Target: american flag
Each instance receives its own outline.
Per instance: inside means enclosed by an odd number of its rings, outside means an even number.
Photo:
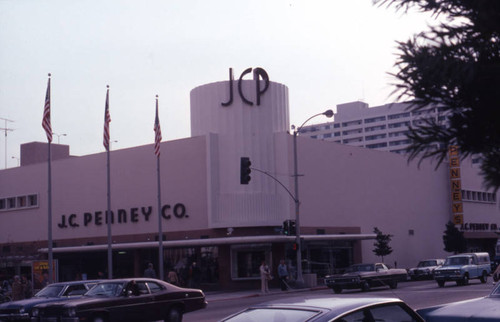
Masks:
[[[109,124],[111,121],[109,111],[109,86],[107,86],[106,100],[105,105],[104,126],[103,142],[104,148],[105,146],[106,151],[109,151],[110,132],[109,128]]]
[[[44,110],[42,123],[42,127],[44,128],[49,143],[52,142],[52,131],[51,127],[50,108],[50,75],[51,77],[50,73],[49,76],[46,94]]]
[[[156,97],[156,112],[154,128],[155,134],[155,147],[154,145],[155,154],[158,158],[160,155],[160,145],[162,138],[160,125],[158,111],[158,94]]]

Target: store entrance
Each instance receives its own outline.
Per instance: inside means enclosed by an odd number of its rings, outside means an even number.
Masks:
[[[330,274],[338,273],[353,263],[354,255],[353,241],[319,241],[317,242],[308,242],[305,250],[302,255],[303,259],[303,272],[307,274],[315,274],[319,277],[323,277]]]

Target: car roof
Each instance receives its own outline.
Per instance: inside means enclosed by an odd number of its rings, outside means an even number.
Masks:
[[[163,281],[152,278],[148,278],[138,277],[136,278],[125,278],[109,279],[99,281],[101,282],[122,282],[139,281],[145,281],[158,282],[162,283]]]
[[[327,310],[336,315],[343,314],[350,311],[359,309],[367,306],[392,303],[403,303],[402,300],[395,298],[369,297],[353,298],[343,298],[333,297],[323,298],[325,297],[317,298],[311,298],[293,297],[291,298],[287,298],[285,303],[281,300],[273,301],[250,307],[253,308],[289,308],[316,309],[324,311]]]
[[[55,285],[53,286],[62,285],[71,285],[80,284],[97,283],[103,281],[101,280],[77,280],[79,281],[74,281],[60,282],[49,284],[50,285]]]

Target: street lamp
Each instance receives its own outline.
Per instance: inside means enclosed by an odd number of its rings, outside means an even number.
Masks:
[[[60,136],[66,136],[68,135],[64,133],[62,134],[58,134],[54,132],[52,134],[57,136],[58,138],[58,144],[60,144]]]
[[[298,169],[297,146],[297,136],[301,129],[307,122],[313,118],[318,116],[323,115],[330,118],[334,115],[333,111],[330,109],[324,112],[316,114],[307,119],[300,127],[293,129],[293,139],[294,161],[294,167],[295,189],[295,213],[296,235],[296,239],[297,251],[296,255],[297,263],[297,281],[296,279],[297,286],[302,287],[304,283],[302,271],[302,258],[301,253],[302,249],[300,241],[300,208],[298,180]]]

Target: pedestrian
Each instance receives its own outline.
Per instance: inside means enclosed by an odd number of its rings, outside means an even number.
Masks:
[[[144,272],[144,277],[152,278],[156,278],[156,273],[153,267],[153,264],[149,262],[148,267]]]
[[[174,269],[170,269],[167,276],[167,281],[171,284],[178,286],[179,284],[179,279],[177,274],[175,270]]]
[[[288,288],[286,281],[288,277],[288,272],[287,267],[284,260],[281,260],[279,265],[278,266],[278,275],[280,283],[280,286],[282,291],[286,291]]]
[[[14,277],[14,281],[12,285],[12,301],[15,301],[24,299],[24,292],[23,285],[22,285],[20,277],[17,275],[15,276]]]
[[[188,286],[192,288],[196,288],[199,287],[200,282],[201,278],[201,272],[199,267],[198,267],[196,262],[193,262],[190,267],[189,272]]]
[[[24,298],[27,299],[31,298],[33,295],[33,289],[31,281],[24,275],[22,277],[22,281],[21,281],[23,286]]]
[[[269,268],[265,261],[262,261],[261,265],[259,268],[261,280],[261,292],[264,293],[269,293],[268,282],[271,278]]]

